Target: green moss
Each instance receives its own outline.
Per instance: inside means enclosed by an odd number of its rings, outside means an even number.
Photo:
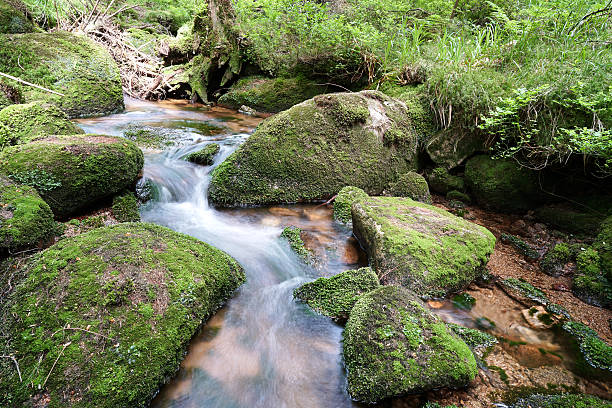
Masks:
[[[367,403],[374,403],[390,397],[411,393],[422,392],[442,387],[461,387],[473,380],[478,370],[473,354],[463,341],[451,332],[441,320],[426,309],[424,305],[409,290],[395,286],[384,286],[361,296],[351,311],[343,336],[343,354],[348,373],[348,390],[352,398]]]
[[[503,242],[511,245],[520,253],[524,256],[530,259],[538,259],[540,254],[522,239],[516,236],[506,233],[502,233],[500,237]]]
[[[413,172],[408,172],[408,173],[401,175],[398,180],[390,184],[389,188],[385,192],[385,194],[398,197],[407,197],[417,201],[419,201],[430,204],[431,202],[431,196],[427,182],[424,177],[417,173]]]
[[[601,216],[590,212],[579,211],[558,206],[545,206],[536,208],[535,213],[536,218],[541,222],[558,229],[564,231],[571,233],[578,234],[592,235],[593,231],[598,230],[601,220]]]
[[[228,206],[296,202],[329,199],[343,187],[352,185],[363,189],[370,194],[379,194],[402,174],[416,168],[417,138],[413,126],[406,118],[406,107],[402,104],[375,91],[363,91],[359,93],[321,95],[269,118],[260,124],[254,134],[233,154],[214,170],[208,199],[214,204]],[[385,136],[370,126],[372,120],[381,120],[378,116],[383,111],[394,129],[401,129],[403,136],[401,145],[389,145],[384,142]],[[369,108],[378,112],[373,119],[369,114]]]
[[[56,216],[64,217],[103,198],[120,192],[134,184],[143,165],[143,154],[134,143],[121,138],[91,135],[76,135],[74,136],[52,136],[36,140],[28,144],[9,147],[0,152],[0,170],[15,180],[31,180],[41,196],[49,205]],[[31,175],[43,175],[44,184]]]
[[[610,275],[604,268],[604,263],[601,258],[600,253],[595,247],[601,248],[601,251],[605,254],[610,249],[600,245],[597,240],[592,246],[587,248],[578,254],[576,259],[577,271],[574,276],[572,289],[575,295],[587,303],[603,307],[608,307],[612,306],[612,286],[609,279]]]
[[[342,188],[335,198],[333,206],[333,215],[335,219],[343,223],[350,223],[352,220],[351,211],[351,207],[354,202],[368,198],[368,196],[362,189],[352,186],[348,186]]]
[[[0,253],[8,250],[25,249],[43,245],[49,242],[55,234],[57,229],[51,210],[47,204],[32,187],[14,184],[4,177],[0,175]]]
[[[464,203],[469,204],[471,203],[471,199],[469,195],[465,193],[461,192],[457,190],[451,190],[446,194],[446,198],[449,200],[453,200],[460,201]]]
[[[406,198],[384,197],[372,197],[353,204],[353,231],[368,254],[371,264],[381,279],[381,283],[401,285],[408,288],[425,297],[437,297],[461,290],[476,278],[482,275],[495,243],[495,237],[485,228],[455,216],[439,208]]]
[[[547,395],[536,394],[525,398],[521,398],[509,408],[595,408],[612,408],[612,403],[595,396],[586,394],[569,394]]]
[[[260,112],[279,112],[290,108],[295,105],[313,97],[319,94],[326,93],[328,87],[324,85],[318,85],[314,82],[300,77],[294,78],[276,78],[270,79],[262,77],[247,77],[240,80],[230,88],[229,92],[220,97],[218,103],[223,106],[237,109],[244,105],[251,107]]]
[[[541,270],[548,275],[556,277],[561,275],[563,273],[563,269],[566,264],[572,260],[572,254],[569,246],[565,243],[558,243],[553,248],[548,251],[539,263]]]
[[[427,174],[426,174],[428,183],[431,190],[441,194],[446,194],[450,191],[455,190],[462,192],[465,191],[465,184],[464,179],[458,176],[452,175],[443,167],[437,167]]]
[[[606,278],[610,281],[612,281],[612,216],[608,216],[601,224],[600,229],[593,246],[597,251],[599,255],[601,268]]]
[[[288,243],[290,247],[299,257],[308,262],[310,261],[311,254],[306,248],[303,241],[301,237],[302,231],[300,228],[293,226],[289,226],[284,229],[281,234],[281,238],[285,239]]]
[[[157,149],[165,147],[173,144],[172,135],[165,129],[146,126],[135,125],[130,127],[124,131],[123,136],[127,139],[132,141],[142,148]]]
[[[27,143],[37,138],[52,135],[70,135],[84,133],[81,129],[68,119],[65,113],[56,106],[39,102],[35,102],[27,104],[19,104],[9,105],[0,111],[0,121],[5,127],[8,138],[3,138],[0,132],[0,150],[6,146]]]
[[[549,301],[545,293],[539,289],[522,279],[508,278],[499,282],[500,287],[511,297],[518,301],[527,305],[539,304],[540,305],[547,305]]]
[[[500,367],[494,365],[490,365],[486,367],[489,369],[498,372],[499,375],[501,380],[505,383],[508,384],[508,376],[504,369]]]
[[[186,156],[185,159],[186,160],[197,164],[209,166],[213,164],[215,155],[220,151],[220,147],[217,143],[212,143],[207,145],[202,149],[198,151],[192,153]]]
[[[600,338],[595,331],[580,322],[572,321],[568,321],[561,326],[575,340],[584,359],[589,365],[597,369],[608,371],[612,371],[612,347]]]
[[[112,208],[113,216],[120,222],[136,222],[140,221],[140,215],[139,210],[138,201],[135,195],[130,192],[128,192],[122,195],[116,196],[113,199]]]
[[[447,323],[447,326],[467,344],[474,353],[476,355],[481,358],[492,349],[494,345],[498,343],[497,338],[489,334],[482,331],[465,327],[451,323]]]
[[[426,404],[421,407],[424,408],[461,408],[455,405],[447,405],[443,406],[437,403],[433,402],[427,402]]]
[[[0,51],[0,71],[51,89],[65,95],[61,96],[20,84],[8,82],[21,90],[26,103],[40,100],[54,103],[71,118],[78,117],[107,114],[123,110],[123,95],[118,67],[107,51],[84,35],[79,35],[59,31],[51,33],[36,33],[9,35],[3,36]]]
[[[464,310],[471,310],[476,303],[476,299],[468,293],[462,293],[460,294],[454,295],[451,299],[454,307]]]
[[[13,34],[33,32],[34,26],[30,18],[28,18],[28,11],[26,5],[20,0],[0,0],[0,34]]]
[[[480,155],[472,158],[466,163],[465,174],[467,184],[476,200],[480,204],[493,209],[506,212],[522,212],[532,208],[539,201],[539,191],[536,172],[520,167],[514,160],[495,160],[485,155]]]
[[[378,278],[371,268],[361,268],[356,270],[348,270],[328,278],[319,278],[312,282],[303,285],[295,289],[293,293],[294,297],[306,303],[316,311],[337,320],[347,320],[351,310],[355,303],[361,295],[379,287]]]
[[[7,298],[1,300],[2,315],[8,317],[0,321],[1,331],[9,336],[0,340],[3,354],[16,356],[24,381],[20,381],[13,361],[6,359],[0,360],[0,406],[31,406],[42,391],[48,400],[49,407],[146,407],[160,387],[178,368],[190,340],[205,320],[211,316],[245,279],[241,266],[225,253],[193,238],[156,225],[140,223],[128,223],[93,230],[75,237],[64,239],[34,258],[23,268],[21,281]]]

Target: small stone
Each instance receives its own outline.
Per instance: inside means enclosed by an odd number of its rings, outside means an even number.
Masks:
[[[243,105],[239,108],[238,112],[249,116],[253,116],[256,115],[256,110],[248,106],[244,105]]]

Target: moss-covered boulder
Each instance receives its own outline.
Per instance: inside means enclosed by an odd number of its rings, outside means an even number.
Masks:
[[[447,326],[458,336],[463,340],[477,357],[482,358],[489,352],[498,341],[496,337],[480,330],[465,327],[457,324],[447,323]]]
[[[420,202],[431,203],[431,196],[427,182],[423,176],[415,172],[408,172],[408,173],[401,175],[398,180],[390,184],[389,188],[385,190],[386,195],[398,197],[407,197]]]
[[[57,106],[41,102],[34,102],[26,104],[19,104],[9,105],[0,111],[0,123],[5,126],[8,138],[4,138],[0,133],[0,150],[6,146],[18,144],[27,143],[38,137],[52,135],[71,135],[84,133],[78,126],[69,120],[64,112],[60,110]]]
[[[28,13],[27,6],[20,0],[0,0],[0,34],[9,34],[28,33],[34,31],[34,26]]]
[[[343,223],[348,223],[352,222],[351,208],[353,203],[360,200],[369,198],[366,192],[359,188],[351,186],[347,186],[342,188],[334,200],[333,209],[333,215],[335,219]]]
[[[239,109],[243,104],[261,112],[279,112],[290,108],[295,105],[320,94],[326,93],[327,89],[327,85],[318,85],[314,82],[300,77],[294,78],[275,78],[271,79],[262,77],[247,77],[240,80],[230,88],[229,92],[221,96],[218,101],[219,104],[233,109]]]
[[[112,209],[113,216],[120,222],[137,222],[141,220],[139,208],[138,200],[134,194],[130,192],[126,192],[113,198]]]
[[[522,212],[532,208],[536,205],[539,199],[539,190],[536,172],[520,167],[516,162],[509,159],[503,159],[495,160],[486,155],[480,155],[472,158],[466,163],[465,174],[466,182],[478,203],[489,208],[506,212]]]
[[[1,38],[2,44],[0,51],[0,71],[53,90],[65,96],[57,95],[36,88],[9,82],[21,89],[26,103],[41,100],[55,104],[71,118],[107,114],[123,110],[123,96],[120,75],[116,63],[105,49],[85,36],[64,32],[5,35]]]
[[[9,250],[30,248],[49,242],[56,232],[56,226],[51,209],[32,187],[14,184],[4,176],[0,176],[0,253]]]
[[[612,402],[604,400],[594,395],[582,394],[558,394],[554,395],[538,394],[519,398],[514,404],[510,405],[510,408],[612,408]]]
[[[485,140],[479,132],[467,131],[457,127],[451,127],[451,128],[440,131],[429,138],[425,146],[426,151],[435,164],[447,169],[455,168],[469,157],[480,151],[486,151]]]
[[[216,143],[212,143],[207,145],[202,149],[192,153],[186,156],[184,160],[197,164],[209,166],[213,164],[214,158],[220,150],[220,146]]]
[[[567,243],[557,243],[555,246],[548,250],[542,259],[539,263],[541,270],[548,275],[555,277],[559,276],[563,273],[565,265],[572,260],[572,252]]]
[[[437,167],[426,174],[427,181],[429,186],[432,191],[442,194],[446,194],[450,191],[455,190],[463,192],[465,189],[465,183],[463,178],[455,175],[451,175],[444,167]]]
[[[599,251],[605,255],[608,248],[598,248],[597,241],[591,246],[586,248],[577,255],[576,260],[576,272],[573,278],[572,292],[579,298],[585,302],[594,305],[608,308],[612,307],[612,272],[607,270]]]
[[[423,303],[411,292],[406,289],[395,286],[384,286],[361,296],[351,311],[344,333],[343,344],[344,359],[348,372],[348,391],[353,399],[368,403],[374,403],[387,398],[412,393],[417,393],[443,387],[457,388],[465,386],[474,379],[478,371],[474,356],[465,343],[461,340],[436,316],[427,310]]]
[[[405,104],[375,91],[364,91],[357,93],[344,93],[321,95],[297,105],[262,122],[252,136],[214,171],[209,192],[210,201],[216,205],[227,206],[314,201],[330,198],[344,187],[350,185],[364,189],[368,194],[379,194],[402,174],[415,169],[417,164],[417,134],[407,115],[407,108]]]
[[[52,136],[38,139],[27,144],[7,147],[0,154],[0,170],[18,183],[33,186],[50,206],[56,216],[63,217],[71,214],[106,197],[111,196],[131,187],[135,182],[143,166],[143,154],[134,143],[121,138],[96,135],[74,135],[70,136]]]
[[[373,272],[371,268],[368,267],[355,270],[348,270],[328,278],[322,277],[296,288],[293,293],[294,297],[306,303],[317,312],[337,320],[345,321],[348,317],[352,308],[360,296],[377,288],[380,286],[377,275]]]
[[[461,192],[457,190],[450,190],[446,195],[446,199],[450,201],[459,201],[465,204],[469,204],[471,203],[471,199],[469,195],[465,193]]]
[[[588,235],[592,235],[594,231],[597,231],[602,220],[601,214],[590,212],[583,209],[576,209],[563,205],[553,204],[539,207],[535,209],[535,215],[537,220],[561,231],[577,234]]]
[[[42,397],[50,407],[142,407],[147,405],[162,384],[176,372],[192,336],[197,333],[202,323],[216,311],[245,279],[241,266],[227,254],[196,239],[153,224],[128,223],[95,229],[75,237],[65,239],[44,251],[21,270],[22,280],[8,297],[0,301],[4,318],[0,321],[3,337],[0,342],[4,354],[15,356],[24,381],[20,381],[14,362],[6,358],[0,361],[0,406],[34,406]]]
[[[485,228],[465,220],[439,208],[406,198],[386,197],[371,197],[366,200],[354,203],[352,207],[353,231],[368,254],[371,263],[383,284],[402,285],[425,297],[438,297],[461,290],[482,274],[495,245],[495,237]]]

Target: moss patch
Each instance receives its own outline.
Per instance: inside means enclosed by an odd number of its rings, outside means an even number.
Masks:
[[[209,166],[213,164],[214,158],[220,150],[220,146],[216,143],[212,143],[207,145],[202,149],[198,151],[192,153],[186,156],[185,159],[186,160],[197,164]]]
[[[404,104],[375,91],[363,91],[359,93],[345,93],[321,95],[293,107],[262,122],[251,137],[213,172],[209,196],[212,203],[225,206],[298,202],[328,199],[346,185],[359,187],[371,194],[379,194],[402,174],[416,168],[417,135],[410,121],[406,119],[407,110]]]
[[[361,268],[356,270],[348,270],[328,278],[319,278],[312,282],[303,285],[295,289],[293,293],[294,297],[306,303],[317,312],[338,320],[342,321],[347,319],[353,306],[361,295],[379,287],[378,278],[371,268]]]
[[[343,223],[349,223],[352,221],[351,208],[352,204],[358,200],[367,199],[368,195],[361,189],[353,186],[348,186],[342,188],[335,198],[333,206],[333,215],[335,219]]]
[[[106,50],[83,35],[78,35],[65,32],[55,32],[51,33],[36,33],[5,35],[1,38],[2,44],[0,51],[0,71],[51,89],[65,95],[61,96],[8,81],[9,84],[18,87],[22,92],[26,102],[41,100],[55,104],[71,118],[107,114],[123,110],[123,95],[118,67]]]
[[[239,109],[243,104],[261,112],[279,112],[290,108],[295,105],[320,94],[326,93],[328,87],[324,85],[318,85],[314,82],[303,78],[276,78],[270,79],[262,77],[247,77],[240,80],[230,88],[229,92],[221,96],[218,101],[220,105],[235,109]]]
[[[56,216],[64,217],[103,198],[120,192],[134,184],[143,165],[143,154],[134,143],[121,138],[92,135],[76,135],[74,136],[52,136],[36,140],[28,144],[9,147],[0,152],[0,170],[17,182],[35,187],[41,196],[49,205]]]
[[[141,220],[139,210],[138,200],[134,194],[130,192],[125,193],[125,194],[117,196],[113,198],[112,209],[113,216],[120,222],[137,222]]]
[[[27,143],[37,138],[52,135],[71,135],[84,133],[79,127],[69,120],[64,112],[54,105],[38,102],[34,102],[27,104],[19,104],[9,105],[0,111],[0,123],[4,125],[7,133],[5,138],[0,132],[0,150],[6,146]]]
[[[566,264],[572,260],[572,255],[569,246],[565,243],[558,243],[545,254],[539,264],[542,271],[548,275],[555,277],[559,276],[563,273],[563,269]]]
[[[371,197],[366,200],[353,204],[352,210],[353,220],[353,231],[367,252],[371,263],[383,284],[394,284],[406,287],[425,297],[438,297],[461,290],[476,278],[483,274],[484,268],[494,247],[495,237],[485,228],[455,216],[439,208],[406,198],[384,197]]]
[[[469,328],[451,323],[447,323],[447,326],[467,344],[477,357],[482,358],[498,343],[497,338],[489,334],[479,330]]]
[[[500,237],[501,241],[510,245],[513,247],[521,254],[525,257],[533,260],[539,258],[539,253],[527,243],[523,240],[520,237],[505,233],[502,233]]]
[[[397,181],[393,182],[385,192],[386,195],[398,197],[407,197],[412,199],[418,201],[430,204],[431,202],[431,196],[427,182],[423,176],[415,172],[409,172],[400,176]]]
[[[612,278],[605,265],[600,254],[600,251],[605,254],[610,249],[599,247],[600,242],[596,241],[592,246],[587,248],[579,253],[576,258],[577,270],[574,276],[572,289],[575,295],[587,303],[603,307],[608,307],[612,306]]]
[[[303,241],[301,236],[302,232],[300,228],[293,226],[289,226],[284,229],[281,234],[282,239],[286,240],[292,250],[301,258],[308,263],[310,260],[311,254],[306,248]]]
[[[416,393],[442,387],[459,387],[467,385],[474,378],[478,371],[475,359],[467,345],[448,329],[444,322],[427,310],[422,303],[408,290],[395,286],[385,286],[361,296],[352,310],[344,332],[343,345],[344,360],[348,371],[348,391],[354,399],[369,403],[377,402],[390,397],[411,393]]]
[[[612,408],[612,403],[603,400],[596,396],[585,394],[569,394],[547,395],[536,394],[528,397],[520,398],[516,403],[512,404],[510,408],[532,408],[536,407],[541,408]]]
[[[549,301],[545,293],[539,289],[522,279],[508,278],[498,282],[498,285],[511,297],[521,303],[528,306],[539,305],[547,305]]]
[[[47,204],[32,187],[14,184],[4,176],[0,176],[0,253],[7,250],[26,249],[38,246],[49,242],[56,232],[56,224],[53,218],[53,213]]]
[[[49,407],[145,407],[160,387],[178,368],[189,341],[199,328],[245,279],[241,266],[225,253],[191,237],[152,224],[130,223],[91,230],[76,237],[65,239],[35,257],[23,270],[23,279],[9,296],[1,301],[2,332],[10,335],[0,341],[1,353],[17,357],[23,379],[20,383],[13,361],[6,359],[0,360],[0,406],[33,405],[40,398],[48,399]]]
[[[28,15],[28,11],[26,6],[21,0],[0,0],[0,34],[9,34],[28,33],[34,31],[34,25]]]
[[[444,167],[436,167],[430,172],[426,174],[427,181],[432,191],[442,194],[446,194],[450,191],[455,190],[463,192],[465,189],[465,184],[464,179],[458,176],[452,175]]]
[[[521,212],[532,208],[539,200],[539,189],[535,172],[522,168],[515,162],[511,160],[495,160],[486,155],[480,155],[470,159],[466,164],[465,173],[466,182],[476,200],[480,204],[493,209],[506,212]]]

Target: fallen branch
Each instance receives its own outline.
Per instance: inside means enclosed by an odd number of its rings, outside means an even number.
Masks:
[[[61,96],[65,96],[65,94],[60,93],[41,86],[31,83],[16,77],[0,72],[0,76],[3,76],[7,78],[11,79],[29,86],[31,86],[45,91],[51,93]]]
[[[4,355],[0,355],[0,358],[7,358],[11,359],[14,363],[16,367],[18,374],[20,382],[22,382],[22,378],[19,366],[17,361],[15,357],[14,356]]]
[[[52,372],[57,362],[62,355],[65,349],[66,348],[72,343],[70,342],[64,344],[62,349],[51,368],[44,381],[41,388],[45,389],[44,388],[48,379]]]

